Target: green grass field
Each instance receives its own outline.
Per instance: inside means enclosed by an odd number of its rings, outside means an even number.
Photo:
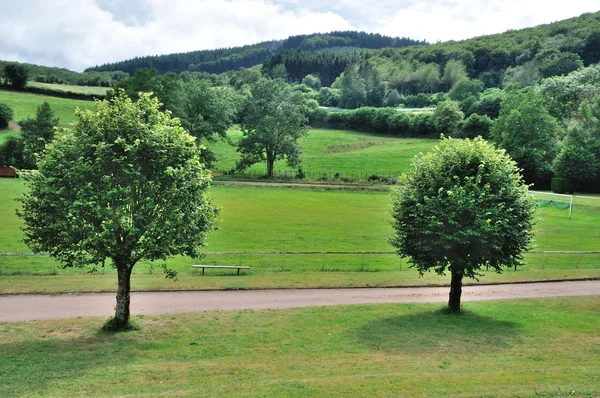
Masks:
[[[0,145],[3,143],[11,137],[18,137],[21,133],[17,130],[12,129],[8,128],[9,129],[4,129],[0,130]]]
[[[142,330],[117,334],[98,333],[103,320],[98,318],[41,321],[0,325],[0,396],[220,396],[235,397],[258,396],[321,397],[359,396],[382,397],[394,396],[455,397],[489,396],[498,397],[596,397],[600,395],[600,314],[599,297],[575,297],[569,298],[517,300],[466,303],[463,316],[441,315],[438,304],[361,305],[278,310],[213,312],[178,315],[133,317]]]
[[[27,84],[27,86],[40,88],[62,92],[69,92],[82,94],[101,95],[105,95],[110,88],[108,87],[86,86],[73,85],[63,84],[54,84],[29,81]]]
[[[392,232],[389,222],[389,196],[387,192],[363,191],[316,190],[287,188],[227,186],[217,185],[210,188],[215,203],[222,207],[220,229],[210,235],[206,251],[393,251],[386,241]],[[412,269],[407,270],[407,261],[392,254],[368,255],[330,254],[292,255],[233,254],[229,255],[209,255],[201,260],[179,257],[169,260],[168,265],[180,273],[178,282],[164,280],[159,263],[143,263],[136,264],[133,288],[137,290],[152,289],[219,289],[342,286],[373,286],[442,285],[448,283],[448,278],[429,274],[422,278]],[[114,289],[116,279],[112,268],[99,269],[96,275],[86,275],[87,269],[62,269],[47,257],[3,257],[0,266],[0,292],[110,291]],[[576,205],[572,219],[568,220],[568,211],[551,208],[539,208],[540,220],[536,227],[535,250],[596,250],[600,232],[597,227],[600,217],[600,200],[595,208]],[[507,271],[501,275],[487,273],[480,282],[494,282],[544,279],[591,278],[600,276],[600,255],[532,254],[526,257],[527,265],[516,271]],[[17,203],[13,200],[24,191],[22,180],[0,180],[0,203],[11,204],[0,207],[0,252],[28,252],[20,228],[22,224],[15,214]],[[239,278],[227,270],[210,270],[204,278],[190,266],[200,262],[206,264],[231,265],[236,263],[253,267]]]
[[[334,174],[338,171],[343,176],[366,176],[374,174],[397,176],[402,172],[409,170],[412,158],[420,152],[427,152],[439,141],[430,139],[411,139],[339,130],[317,129],[311,129],[306,137],[301,138],[299,142],[303,152],[302,159],[302,166],[305,172],[315,177],[324,173]],[[214,144],[208,144],[215,153],[218,159],[215,168],[221,170],[229,170],[235,167],[235,162],[239,158],[234,146],[230,145],[224,141],[220,141]],[[294,175],[295,171],[287,166],[284,160],[275,163],[275,170],[288,171]],[[243,134],[238,130],[231,130],[228,135],[232,143],[237,143]],[[249,170],[256,173],[265,173],[266,167],[263,163],[252,166]]]
[[[4,91],[0,90],[0,102],[7,104],[14,111],[14,120],[17,121],[30,117],[35,117],[37,108],[40,105],[45,101],[49,103],[56,116],[60,118],[60,124],[63,125],[74,122],[76,118],[73,110],[77,107],[84,109],[94,109],[94,102],[90,101],[67,99],[28,93],[21,93],[9,91]]]

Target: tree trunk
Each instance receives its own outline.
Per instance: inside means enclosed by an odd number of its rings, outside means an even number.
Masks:
[[[267,177],[269,178],[273,178],[274,164],[275,157],[272,155],[268,154],[267,157]]]
[[[118,280],[118,286],[116,300],[116,307],[114,321],[114,326],[116,330],[126,328],[129,323],[130,311],[130,279],[132,270],[131,266],[124,264],[117,264]]]
[[[451,277],[451,285],[448,306],[450,313],[454,314],[458,314],[460,311],[461,300],[462,288],[462,283],[463,275],[458,273],[452,272]]]

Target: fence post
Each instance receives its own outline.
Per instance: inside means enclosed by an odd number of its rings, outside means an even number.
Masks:
[[[3,256],[0,256],[0,276],[2,273],[2,264]]]
[[[400,264],[400,271],[402,271],[402,258],[403,257],[399,256]]]
[[[362,255],[362,259],[361,270],[362,272],[364,268],[364,260],[365,254],[363,251]]]
[[[543,252],[542,257],[542,269],[544,269],[545,256],[545,252]]]
[[[322,267],[321,271],[324,271],[325,257],[325,252],[323,252],[322,257]]]
[[[239,266],[242,266],[242,254],[244,253],[240,252]]]
[[[579,258],[580,254],[578,251],[576,259],[576,269],[578,269],[579,262]],[[1,261],[0,259],[0,263],[1,265]]]

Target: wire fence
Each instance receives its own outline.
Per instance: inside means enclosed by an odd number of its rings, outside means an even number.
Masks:
[[[191,268],[192,264],[242,266],[251,267],[246,273],[283,272],[370,272],[393,271],[403,272],[411,267],[407,258],[399,257],[395,252],[387,251],[307,251],[303,252],[293,251],[227,251],[225,252],[206,252],[202,259],[194,259],[187,257],[177,257],[167,261],[165,265],[179,273],[197,274],[199,270]],[[0,253],[0,275],[58,275],[92,273],[116,273],[111,265],[80,268],[62,268],[59,263],[46,254],[20,253]],[[600,251],[533,251],[526,254],[523,265],[512,269],[512,271],[543,269],[600,269]],[[162,273],[162,266],[166,262],[156,262],[142,261],[135,265],[134,272],[150,274]],[[215,270],[214,275],[231,273],[225,270]]]
[[[295,170],[273,170],[273,179],[290,181],[295,180],[342,182],[365,182],[389,184],[395,184],[400,173],[382,172],[342,172],[320,171],[304,171],[301,173]],[[224,170],[214,170],[213,175],[218,178],[245,179],[266,179],[266,172],[257,170],[230,171]]]

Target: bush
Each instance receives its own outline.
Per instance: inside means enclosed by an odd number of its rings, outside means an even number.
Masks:
[[[12,109],[4,103],[0,103],[0,129],[8,127],[8,123],[13,119],[14,115]]]
[[[571,185],[568,179],[556,177],[551,179],[551,188],[552,192],[560,194],[569,193],[570,191],[570,187]]]

